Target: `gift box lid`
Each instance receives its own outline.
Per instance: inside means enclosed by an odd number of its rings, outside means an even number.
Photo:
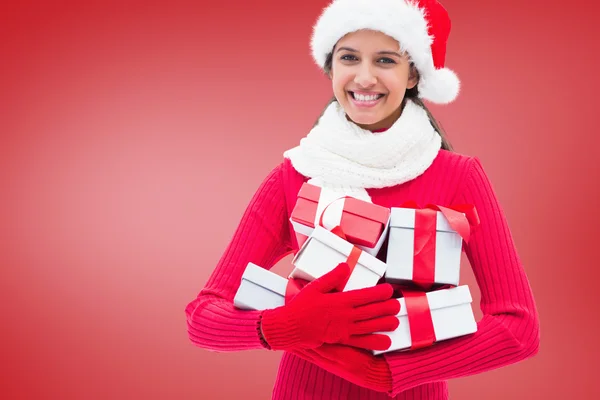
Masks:
[[[390,227],[394,228],[413,228],[414,230],[416,210],[411,208],[405,208],[395,207],[391,208]],[[436,227],[436,231],[455,232],[450,225],[445,217],[442,212],[436,211],[437,216]]]
[[[385,226],[388,222],[390,217],[390,209],[386,207],[381,206],[358,199],[351,197],[344,198],[336,201],[344,200],[343,212],[353,214],[372,221],[380,223]]]
[[[304,182],[301,187],[298,193],[297,197],[300,198],[316,202],[318,202],[321,192],[321,188],[317,186]]]
[[[347,241],[326,229],[322,227],[317,226],[312,233],[309,240],[315,239],[325,244],[335,250],[347,256],[349,256],[354,246]],[[387,265],[382,261],[362,250],[358,262],[358,263],[369,269],[379,276],[383,276],[386,270]],[[300,252],[296,255],[299,256]]]
[[[463,285],[457,287],[433,291],[426,294],[430,310],[438,309],[460,305],[470,303],[472,302],[470,291],[467,285]],[[407,314],[405,299],[403,298],[399,298],[401,305],[401,309],[397,316],[406,316]]]
[[[242,276],[242,279],[252,282],[271,291],[284,296],[285,295],[288,281],[287,279],[277,274],[259,266],[253,263],[249,262]]]
[[[371,248],[375,247],[386,230],[389,222],[390,214],[389,208],[384,207],[362,200],[351,197],[344,197],[334,201],[329,204],[323,213],[320,224],[327,229],[330,230],[340,225],[348,241],[358,246],[363,246],[367,248]]]

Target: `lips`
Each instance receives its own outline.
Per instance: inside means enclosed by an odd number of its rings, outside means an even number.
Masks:
[[[352,104],[353,104],[357,107],[362,108],[366,108],[373,107],[380,103],[382,98],[386,95],[379,93],[374,93],[358,92],[348,91],[348,96]]]

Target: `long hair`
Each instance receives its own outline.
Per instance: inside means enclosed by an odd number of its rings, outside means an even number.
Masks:
[[[420,98],[419,99],[418,85],[411,89],[407,89],[401,106],[403,109],[407,100],[409,99],[416,104],[423,108],[426,112],[433,128],[437,131],[441,138],[441,148],[449,151],[453,151],[453,147],[446,137],[446,133]],[[324,66],[324,72],[328,77],[332,67],[333,51],[327,55],[327,57]],[[316,121],[313,127],[316,126],[319,120],[331,103],[337,101],[335,95],[327,104]],[[419,76],[419,74],[413,62],[410,63],[411,72]]]

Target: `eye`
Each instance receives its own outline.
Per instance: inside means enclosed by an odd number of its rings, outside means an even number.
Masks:
[[[357,57],[353,55],[349,54],[347,54],[342,56],[341,55],[340,59],[346,61],[353,61],[357,60]]]
[[[385,64],[394,64],[396,63],[393,59],[385,57],[383,58],[381,58],[380,61],[381,61]]]

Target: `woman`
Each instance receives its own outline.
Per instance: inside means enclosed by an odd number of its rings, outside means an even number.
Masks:
[[[313,58],[331,79],[335,98],[300,145],[286,152],[283,162],[270,173],[252,199],[233,238],[203,291],[186,308],[190,338],[197,346],[217,351],[233,351],[264,348],[284,351],[272,399],[448,399],[447,380],[495,369],[535,355],[539,345],[539,322],[533,296],[504,215],[491,184],[478,158],[453,153],[437,124],[419,98],[442,104],[452,102],[459,93],[459,79],[444,64],[450,22],[447,12],[437,0],[334,0],[324,11],[315,25],[311,45]],[[417,351],[391,352],[375,357],[367,349],[389,348],[389,340],[374,333],[397,326],[397,303],[388,284],[341,294],[332,290],[350,274],[346,263],[304,288],[290,303],[276,309],[261,311],[239,311],[231,304],[248,261],[269,268],[288,253],[299,249],[288,219],[301,185],[307,181],[390,208],[411,200],[419,204],[474,204],[481,222],[465,249],[481,291],[481,308],[484,315],[475,334],[445,341]]]

